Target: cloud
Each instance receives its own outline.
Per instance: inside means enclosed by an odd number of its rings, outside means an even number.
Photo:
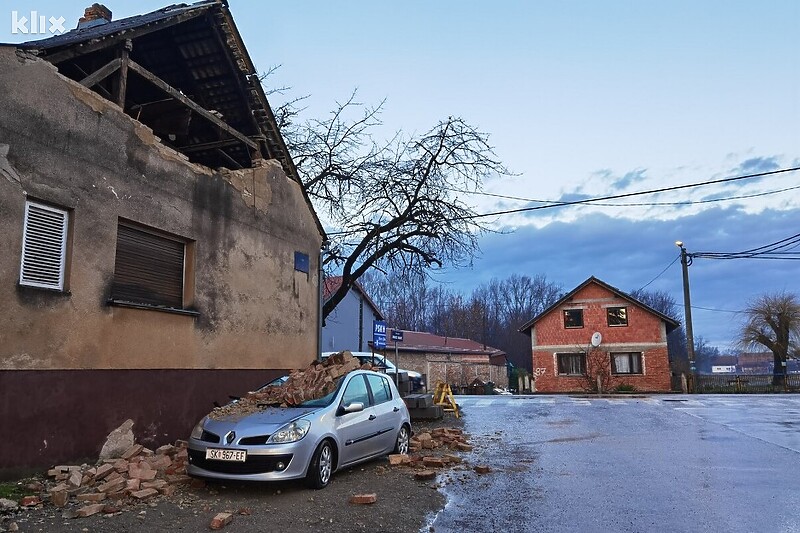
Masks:
[[[612,190],[617,191],[625,189],[631,185],[638,182],[642,182],[646,180],[646,169],[638,169],[633,171],[628,172],[621,177],[612,182],[611,187]]]
[[[779,160],[779,156],[771,156],[769,157],[755,157],[744,160],[736,167],[731,170],[731,173],[735,175],[743,175],[774,171],[780,168]]]

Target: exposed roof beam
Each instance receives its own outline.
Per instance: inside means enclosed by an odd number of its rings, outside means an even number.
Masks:
[[[112,60],[91,74],[80,80],[80,84],[88,88],[90,88],[104,79],[119,69],[122,63],[122,58],[117,58]]]
[[[168,94],[188,107],[193,111],[211,122],[219,128],[249,147],[255,150],[259,149],[258,144],[211,113],[157,76],[134,61],[129,59],[129,68]]]

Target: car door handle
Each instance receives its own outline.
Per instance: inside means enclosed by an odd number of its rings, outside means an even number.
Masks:
[[[394,407],[393,410],[393,412],[397,412],[399,411],[399,407]]]
[[[372,414],[371,414],[368,419],[371,420],[373,420],[377,418],[376,415]]]

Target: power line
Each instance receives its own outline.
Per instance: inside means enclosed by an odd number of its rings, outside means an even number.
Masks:
[[[739,314],[743,312],[743,311],[728,310],[711,308],[692,305],[691,307],[692,309],[696,309],[717,312],[722,312],[726,313]]]
[[[750,179],[779,174],[798,171],[800,167],[790,167],[766,172],[756,173],[695,183],[681,185],[648,190],[572,201],[560,202],[551,202],[544,205],[527,207],[501,211],[455,217],[443,220],[445,222],[466,220],[526,212],[545,209],[575,205],[590,204],[596,202],[672,191]],[[329,236],[349,234],[347,231],[327,232]],[[544,202],[540,200],[530,200],[528,201]],[[790,190],[797,187],[785,189]]]
[[[675,259],[656,276],[646,284],[637,290],[639,291],[643,290],[655,281],[662,275],[673,265],[679,260],[681,256],[682,255],[678,254]]]
[[[781,259],[796,260],[800,259],[800,252],[791,252],[787,251],[795,248],[800,245],[800,233],[799,233],[778,241],[747,250],[732,253],[718,252],[699,252],[688,254],[693,258],[720,259],[739,259],[748,258],[771,259]]]
[[[478,214],[461,217],[457,217],[453,220],[464,220],[520,213],[550,208],[574,205],[591,204],[592,202],[609,200],[672,191],[730,182],[767,176],[796,171],[800,170],[799,166],[771,171],[751,174],[720,179],[697,183],[681,185],[628,193],[564,202],[555,202],[546,205],[527,207],[482,214]]]
[[[675,202],[650,202],[628,203],[592,203],[591,206],[606,207],[638,207],[661,206],[679,206],[703,204],[759,197],[800,189],[800,185],[758,193],[720,198],[716,198],[703,200],[691,200]],[[514,196],[483,192],[454,189],[447,189],[453,192],[506,199],[518,201],[542,203],[547,204],[552,204],[556,201],[532,199]]]

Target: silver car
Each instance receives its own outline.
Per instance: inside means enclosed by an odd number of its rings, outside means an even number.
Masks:
[[[226,479],[272,481],[304,478],[310,487],[317,489],[327,486],[334,472],[357,463],[391,453],[407,454],[411,430],[409,413],[394,384],[386,375],[366,370],[356,370],[340,378],[337,388],[325,397],[305,402],[296,407],[267,407],[254,413],[227,416],[221,420],[205,416],[192,431],[188,447],[189,457],[188,474],[196,476]]]

